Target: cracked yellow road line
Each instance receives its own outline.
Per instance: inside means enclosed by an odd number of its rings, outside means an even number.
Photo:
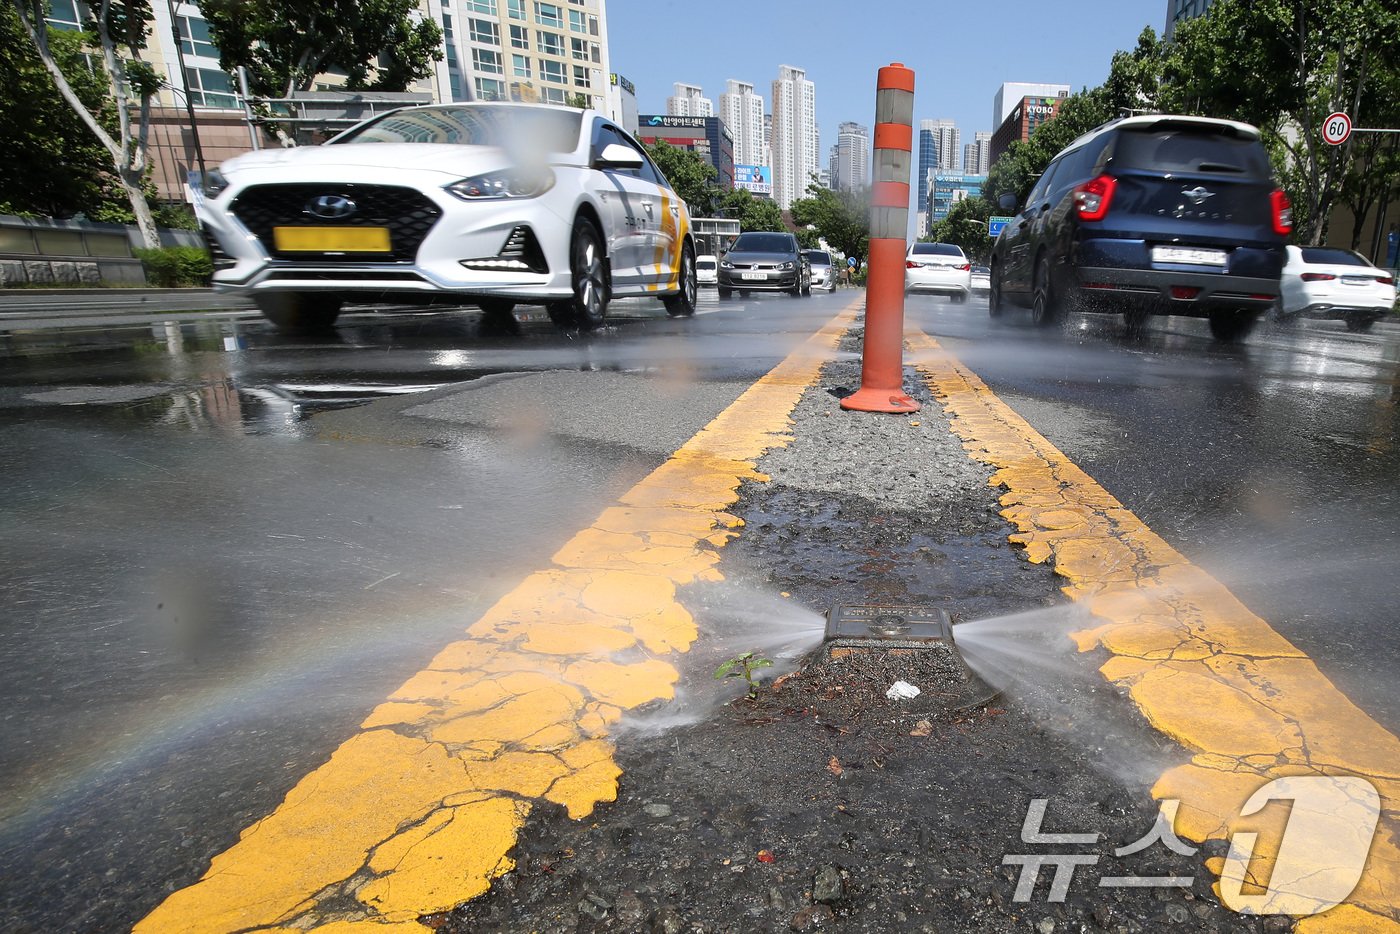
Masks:
[[[1150,723],[1190,751],[1190,761],[1162,775],[1152,790],[1157,799],[1180,799],[1176,830],[1192,840],[1227,839],[1237,830],[1273,829],[1260,835],[1254,871],[1269,870],[1281,839],[1284,813],[1274,813],[1271,825],[1236,817],[1253,792],[1274,779],[1299,775],[1356,775],[1370,780],[1382,796],[1383,812],[1364,875],[1346,904],[1298,923],[1298,932],[1398,932],[1400,921],[1400,741],[1345,697],[1306,655],[1249,610],[1222,585],[1176,551],[992,393],[980,379],[927,336],[911,328],[908,339],[911,358],[942,405],[969,455],[995,469],[990,484],[1004,489],[1002,514],[1020,530],[1010,537],[1032,563],[1052,562],[1069,598],[1085,602],[1102,624],[1076,636],[1082,652],[1101,647],[1111,655],[1101,669],[1106,678],[1125,688]],[[1218,874],[1224,861],[1212,860],[1209,867]]]
[[[200,881],[171,895],[135,928],[139,932],[424,930],[415,919],[454,907],[488,890],[491,880],[512,867],[508,854],[535,802],[554,802],[578,819],[615,797],[619,774],[607,730],[628,708],[672,696],[678,672],[667,656],[687,651],[698,635],[691,616],[676,600],[677,587],[699,580],[718,580],[716,550],[734,536],[741,521],[729,513],[744,479],[764,479],[754,468],[759,455],[789,441],[790,413],[856,315],[854,302],[767,374],[553,556],[553,566],[530,575],[369,715],[358,732],[291,790],[277,811],[245,830],[236,844],[215,858]]]

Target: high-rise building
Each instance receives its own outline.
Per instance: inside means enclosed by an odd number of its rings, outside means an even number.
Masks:
[[[611,88],[605,0],[571,0],[567,5],[529,0],[441,0],[439,4],[423,3],[420,15],[430,16],[444,29],[444,58],[436,64],[431,84],[435,99],[442,101],[485,100],[521,100],[564,104],[582,97],[589,106],[604,111]]]
[[[994,106],[992,122],[993,132],[1000,128],[1015,107],[1027,96],[1040,97],[1067,97],[1070,91],[1069,86],[1057,84],[1003,83],[994,97]]]
[[[703,95],[703,90],[700,86],[678,83],[673,85],[675,93],[668,99],[667,114],[673,116],[714,117],[713,103]]]
[[[928,205],[928,185],[929,173],[934,170],[952,172],[961,170],[960,132],[951,119],[925,120],[920,121],[919,144],[918,185],[916,210],[926,210]]]
[[[806,196],[807,189],[819,171],[819,138],[815,113],[815,87],[802,68],[782,64],[772,86],[772,156],[774,199],[783,210],[787,210],[793,201]]]
[[[1168,0],[1164,38],[1172,39],[1177,23],[1184,20],[1194,18],[1205,14],[1212,4],[1212,0]]]
[[[974,142],[963,145],[963,169],[966,173],[976,175],[986,175],[990,167],[990,157],[992,133],[988,131],[977,131],[974,135]]]
[[[992,135],[989,160],[994,164],[1014,141],[1028,141],[1032,133],[1042,124],[1052,119],[1058,112],[1065,99],[1060,97],[1027,96],[1018,101],[1006,119]]]
[[[617,74],[610,74],[606,108],[607,115],[627,131],[635,136],[638,131],[638,112],[635,85],[625,77]]]
[[[839,127],[837,144],[832,147],[830,167],[831,187],[837,190],[850,191],[869,185],[870,148],[871,144],[868,127],[852,122],[842,122]]]
[[[720,97],[720,116],[733,137],[736,163],[750,165],[768,165],[765,155],[765,115],[763,99],[755,90],[751,83],[730,79],[726,82],[726,90]]]

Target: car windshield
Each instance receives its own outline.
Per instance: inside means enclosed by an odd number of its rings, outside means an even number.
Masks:
[[[1303,262],[1310,264],[1347,265],[1370,267],[1370,263],[1364,259],[1346,250],[1333,248],[1301,248]]]
[[[1156,171],[1231,174],[1242,174],[1257,177],[1269,177],[1271,170],[1267,154],[1260,141],[1238,135],[1227,129],[1217,130],[1212,127],[1157,124],[1142,130],[1126,129],[1114,145],[1112,164],[1115,168],[1138,168]]]
[[[829,253],[825,251],[815,250],[805,252],[806,257],[812,265],[831,265],[832,261]]]
[[[731,248],[731,252],[791,252],[793,247],[792,235],[777,233],[755,233],[743,233],[735,240]]]
[[[333,140],[332,144],[385,143],[420,143],[486,146],[554,152],[572,152],[578,145],[582,113],[541,107],[521,106],[470,106],[428,107],[395,111],[354,129]]]
[[[917,255],[939,255],[961,257],[965,255],[957,245],[942,243],[915,243],[910,253]]]
[[[712,259],[698,259],[696,265],[698,269],[705,269],[707,270],[716,268],[716,261]]]

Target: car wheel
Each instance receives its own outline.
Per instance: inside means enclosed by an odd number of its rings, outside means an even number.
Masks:
[[[1243,339],[1252,331],[1259,317],[1259,312],[1251,310],[1220,309],[1210,312],[1209,321],[1211,333],[1217,340],[1231,342]]]
[[[812,292],[812,288],[810,278],[804,281],[801,290],[801,295],[809,297]]]
[[[1032,307],[1032,322],[1039,326],[1050,326],[1058,320],[1059,313],[1058,300],[1053,288],[1049,264],[1045,256],[1041,255],[1037,260],[1035,268]]]
[[[750,290],[739,290],[739,294],[741,298],[747,298],[750,294]]]
[[[313,293],[289,293],[280,292],[255,295],[254,300],[261,313],[282,333],[291,334],[325,333],[332,329],[342,307],[342,300],[333,294]]]
[[[717,289],[718,297],[722,299],[730,299],[733,293],[731,289],[720,287]]]
[[[999,267],[994,264],[991,268],[989,279],[988,300],[989,315],[993,318],[1000,318],[1004,312]]]
[[[663,301],[668,315],[674,317],[686,317],[694,315],[696,310],[698,289],[693,246],[688,242],[683,245],[679,275],[678,290],[675,295],[663,297]]]
[[[1368,316],[1350,316],[1345,319],[1345,324],[1348,331],[1355,333],[1364,333],[1371,330],[1377,318]]]
[[[601,237],[595,225],[585,217],[579,217],[574,224],[570,250],[572,298],[550,304],[547,309],[551,319],[558,327],[569,329],[591,330],[600,326],[605,319],[608,300],[604,253]]]

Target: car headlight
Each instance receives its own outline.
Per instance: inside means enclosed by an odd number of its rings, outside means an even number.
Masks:
[[[509,169],[470,177],[446,186],[447,191],[458,198],[468,201],[517,199],[538,197],[552,188],[555,181],[554,173],[547,168],[535,169]]]
[[[719,263],[720,268],[733,270],[735,268],[733,264],[726,260]]]
[[[795,268],[795,263],[789,261],[781,264],[780,269],[785,270],[790,270]]]
[[[206,198],[216,198],[229,187],[229,182],[217,168],[203,172],[199,183]]]

